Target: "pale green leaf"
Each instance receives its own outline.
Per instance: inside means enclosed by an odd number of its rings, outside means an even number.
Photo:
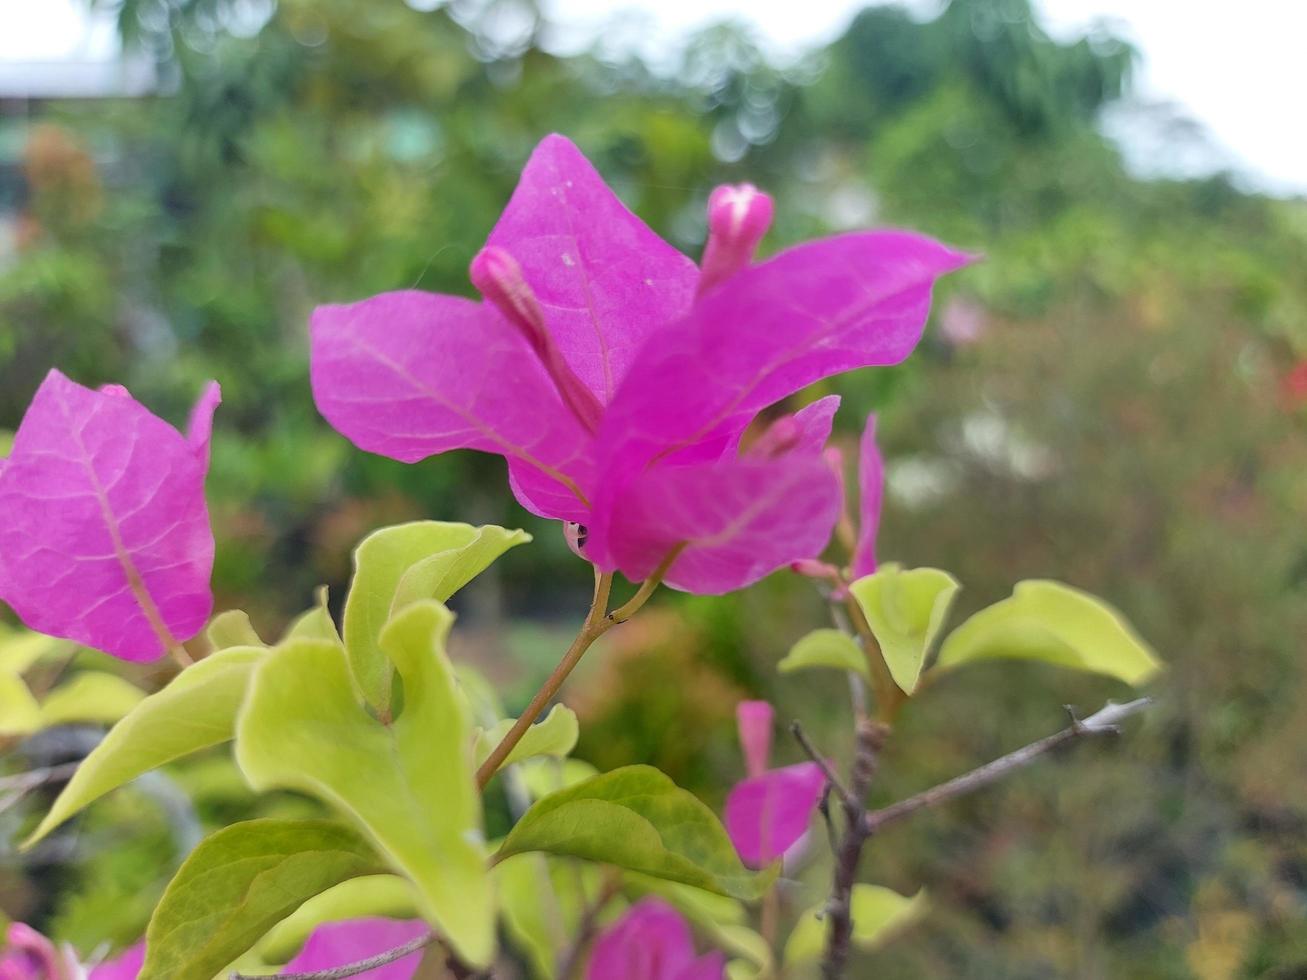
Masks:
[[[726,964],[724,974],[725,980],[760,980],[763,971],[755,964],[745,959],[736,959],[730,961]]]
[[[352,671],[367,701],[384,714],[391,698],[391,666],[378,642],[383,628],[392,616],[411,603],[427,599],[446,600],[510,548],[531,540],[524,531],[510,531],[496,526],[474,527],[468,524],[420,521],[387,527],[373,533],[363,540],[354,553],[354,573],[344,611],[344,636]]]
[[[749,900],[758,898],[774,879],[776,873],[753,874],[742,865],[724,828],[710,809],[655,768],[638,764],[603,774],[538,800],[510,831],[495,860],[521,853],[537,851],[583,858]]]
[[[569,758],[561,759],[549,757],[539,757],[525,760],[519,765],[518,770],[533,801],[565,788],[587,780],[598,774],[598,770],[590,763],[581,760]]]
[[[774,967],[774,959],[770,945],[762,935],[745,925],[730,924],[717,926],[710,931],[713,946],[729,954],[739,956],[752,965],[761,973],[768,973]]]
[[[255,789],[291,788],[317,795],[346,811],[416,886],[422,912],[469,965],[486,965],[494,952],[494,911],[481,827],[480,799],[475,782],[469,709],[456,684],[443,644],[453,617],[440,603],[428,601],[409,606],[390,621],[380,636],[381,649],[394,663],[404,684],[404,711],[389,725],[382,723],[358,700],[344,650],[329,641],[296,640],[272,652],[257,671],[238,722],[237,761]]]
[[[232,737],[234,721],[253,668],[266,653],[262,648],[238,647],[215,653],[183,671],[165,688],[141,701],[114,726],[80,765],[34,833],[24,843],[23,847],[31,846],[60,824],[104,794],[161,765],[201,749],[227,741]]]
[[[500,767],[531,758],[546,756],[559,758],[567,756],[575,746],[580,733],[575,713],[564,705],[555,704],[544,719],[531,725]],[[477,731],[476,758],[478,766],[485,761],[514,724],[514,719],[507,719],[487,731]]]
[[[0,623],[0,671],[10,671],[21,675],[37,662],[70,653],[76,649],[75,645],[67,641],[26,630],[12,630]]]
[[[541,853],[517,855],[498,864],[492,873],[496,883],[503,920],[513,945],[525,955],[533,976],[541,980],[555,980],[561,960],[574,941],[586,908],[596,900],[603,886],[602,872],[597,866],[547,857]],[[619,915],[623,904],[614,899],[606,904],[599,924]]]
[[[206,838],[188,857],[169,884],[152,917],[146,934],[147,956],[139,980],[210,980],[234,960],[251,950],[266,933],[308,900],[343,880],[384,871],[384,862],[361,836],[346,826],[322,820],[291,821],[261,819],[231,825]]]
[[[0,670],[0,736],[25,736],[42,728],[42,716],[40,708],[23,678],[15,672],[7,670]]]
[[[473,723],[480,727],[487,728],[500,722],[505,713],[495,687],[484,675],[465,663],[456,663],[454,669],[459,685],[471,708]]]
[[[287,628],[280,642],[285,643],[295,640],[313,640],[342,645],[342,641],[328,607],[328,590],[326,586],[320,586],[315,592],[315,604],[311,609],[299,615]]]
[[[41,705],[41,714],[45,727],[78,722],[85,723],[114,724],[123,718],[145,698],[144,692],[119,676],[101,671],[84,671],[75,675],[49,693]]]
[[[1162,668],[1156,656],[1116,610],[1095,596],[1054,581],[1031,580],[1018,583],[1012,596],[976,613],[949,635],[943,645],[938,662],[939,669],[977,660],[1000,657],[1032,659],[1114,677],[1134,686],[1142,685]]]
[[[345,880],[310,898],[291,914],[272,928],[258,943],[255,950],[262,959],[275,963],[285,963],[296,955],[318,925],[368,917],[411,919],[420,917],[417,897],[413,885],[405,878],[391,874],[374,874]]]
[[[865,655],[854,640],[841,630],[829,628],[813,630],[800,639],[777,665],[782,673],[815,668],[829,668],[857,673],[870,683],[869,670]]]
[[[904,929],[919,920],[927,911],[927,898],[923,889],[910,899],[884,887],[867,884],[856,884],[851,895],[852,941],[860,949],[871,950],[891,940]],[[783,959],[787,967],[820,959],[823,953],[829,923],[822,915],[822,905],[803,913],[786,942]]]
[[[247,614],[240,610],[227,610],[213,618],[206,630],[206,637],[213,652],[238,646],[256,647],[267,646],[254,629]]]
[[[711,931],[722,925],[741,925],[747,917],[745,906],[740,900],[697,887],[625,870],[623,874],[624,890],[639,895],[654,895],[663,899],[676,908],[692,921],[707,931]]]
[[[877,641],[894,680],[904,692],[911,694],[915,691],[925,660],[944,622],[959,587],[957,581],[946,572],[932,568],[903,569],[896,563],[888,563],[850,585],[850,591],[858,603]]]

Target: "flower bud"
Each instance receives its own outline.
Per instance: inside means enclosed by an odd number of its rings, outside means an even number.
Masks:
[[[774,210],[772,198],[752,185],[720,185],[711,193],[708,204],[708,221],[709,233],[703,259],[698,291],[701,295],[748,265],[772,221]]]
[[[548,330],[540,304],[526,280],[520,265],[508,251],[496,246],[487,246],[475,256],[469,268],[470,279],[486,300],[497,308],[526,338],[548,373],[563,400],[586,429],[592,432],[597,431],[603,409],[598,400],[569,366]]]
[[[588,537],[588,530],[586,526],[574,521],[564,521],[564,537],[569,548],[574,554],[583,559],[588,560],[583,552],[584,547]]]
[[[767,701],[741,701],[736,708],[738,732],[746,762],[746,771],[750,777],[760,776],[767,770],[770,754],[774,709]]]

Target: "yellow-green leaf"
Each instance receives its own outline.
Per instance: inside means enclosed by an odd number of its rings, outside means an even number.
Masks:
[[[911,694],[915,691],[925,660],[944,622],[959,586],[956,580],[946,572],[932,568],[903,569],[896,563],[888,563],[850,585],[850,591],[858,603],[877,641],[894,680],[904,692]]]
[[[23,678],[13,671],[0,670],[0,736],[23,736],[39,730],[42,726],[42,714],[37,702]]]
[[[65,640],[58,639],[28,630],[12,630],[0,623],[0,670],[5,670],[20,674],[39,661],[71,652],[76,649],[75,645]]]
[[[393,874],[372,874],[345,880],[310,898],[291,914],[273,927],[257,944],[255,951],[264,961],[285,964],[297,954],[315,928],[321,924],[368,917],[411,919],[421,917],[416,893],[412,884],[404,878]]]
[[[731,841],[715,814],[693,795],[675,785],[666,775],[651,766],[635,765],[604,773],[538,800],[508,834],[496,856],[497,861],[519,853],[536,851],[582,858],[748,900],[759,898],[774,879],[778,868],[765,873],[752,873],[742,865]]]
[[[190,753],[231,739],[234,721],[255,664],[267,653],[262,648],[236,647],[216,653],[187,668],[162,690],[142,700],[117,723],[80,765],[47,814],[23,846],[30,847],[64,821],[106,793],[159,766]]]
[[[252,948],[273,927],[314,896],[346,879],[384,871],[384,862],[361,836],[346,826],[323,820],[291,821],[264,819],[234,824],[208,837],[189,855],[168,886],[151,919],[146,935],[147,953],[139,980],[209,980]]]
[[[367,701],[385,714],[391,695],[391,666],[380,646],[381,631],[392,616],[414,601],[433,599],[445,601],[508,549],[531,540],[526,532],[493,526],[477,527],[459,523],[420,521],[383,528],[366,537],[354,552],[354,573],[344,611],[344,639],[352,671]]]
[[[240,610],[227,610],[214,617],[207,628],[205,635],[213,652],[238,646],[258,647],[266,645],[254,629],[247,614]]]
[[[50,726],[77,722],[86,723],[113,724],[122,719],[145,698],[144,692],[119,676],[101,671],[82,671],[61,684],[47,695],[41,706],[42,719],[45,726]]]
[[[784,673],[816,668],[829,668],[857,673],[870,683],[869,670],[865,655],[854,640],[841,630],[829,628],[813,630],[801,638],[778,664],[778,670]]]
[[[859,949],[870,950],[891,940],[904,929],[919,920],[927,911],[927,898],[923,889],[910,899],[884,887],[867,884],[856,884],[851,895],[852,941]],[[820,959],[824,949],[829,922],[822,916],[822,905],[803,913],[786,942],[783,959],[787,967]]]
[[[561,758],[567,756],[575,746],[580,733],[575,713],[564,705],[555,704],[544,719],[531,725],[500,767],[531,758],[545,756]],[[476,761],[480,766],[514,725],[514,719],[506,719],[488,731],[477,731]]]
[[[493,871],[506,930],[515,947],[525,955],[533,976],[542,980],[555,980],[562,957],[574,941],[587,905],[596,900],[603,886],[601,870],[597,866],[556,859],[535,853],[517,855],[498,864]],[[604,910],[602,921],[619,913],[622,904],[613,900]]]
[[[439,602],[425,601],[411,605],[391,619],[379,636],[381,651],[394,663],[404,686],[403,712],[387,726],[359,701],[344,650],[331,642],[297,639],[271,652],[256,672],[237,726],[237,761],[255,789],[290,788],[313,794],[339,807],[361,826],[393,864],[415,884],[422,913],[470,966],[485,966],[493,956],[495,915],[482,834],[480,799],[474,778],[473,741],[467,703],[459,691],[443,645],[453,617]]]
[[[287,628],[280,642],[285,643],[295,640],[315,640],[342,645],[342,641],[328,607],[329,594],[326,586],[320,586],[315,592],[315,603],[312,608],[296,617]]]
[[[1004,657],[1032,659],[1114,677],[1132,685],[1142,685],[1161,669],[1160,661],[1117,611],[1097,597],[1055,581],[1031,580],[1018,583],[1012,596],[974,614],[947,638],[940,652],[938,668],[946,668],[981,659]]]

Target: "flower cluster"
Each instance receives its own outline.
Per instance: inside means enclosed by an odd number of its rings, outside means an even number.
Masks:
[[[353,304],[318,307],[312,318],[312,385],[320,412],[361,449],[410,463],[459,447],[503,455],[514,494],[529,511],[582,526],[581,551],[596,566],[642,581],[662,565],[671,586],[706,595],[740,588],[785,564],[815,557],[824,547],[839,514],[840,489],[821,455],[838,399],[826,399],[777,422],[749,445],[745,435],[763,410],[816,381],[851,369],[901,362],[920,340],[936,278],[969,262],[969,257],[922,236],[898,231],[851,233],[806,243],[754,265],[753,255],[772,218],[771,199],[750,186],[718,188],[709,199],[709,235],[702,268],[670,246],[625,208],[572,143],[553,135],[537,146],[505,211],[471,266],[471,278],[485,302],[416,291],[389,292]]]

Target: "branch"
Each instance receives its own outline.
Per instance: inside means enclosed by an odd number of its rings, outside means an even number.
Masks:
[[[860,716],[856,728],[856,749],[851,769],[849,789],[840,795],[844,816],[844,831],[837,848],[831,895],[826,903],[827,937],[822,966],[822,976],[828,980],[837,980],[844,975],[850,951],[853,927],[851,900],[863,847],[871,832],[866,821],[867,812],[863,802],[877,769],[880,750],[889,734],[888,725]]]
[[[809,739],[798,720],[791,722],[790,731],[804,752],[820,769],[825,776],[828,786],[835,791],[845,805],[858,805],[858,800],[844,784],[827,760],[820,755]]]
[[[434,932],[430,932],[403,945],[357,962],[319,971],[273,974],[275,975],[231,973],[230,980],[342,980],[394,962],[418,951],[435,942],[438,938]]]
[[[967,773],[884,808],[867,814],[865,820],[867,833],[875,833],[885,826],[925,808],[932,807],[978,790],[1033,762],[1042,756],[1065,744],[1084,738],[1119,733],[1119,722],[1146,709],[1154,702],[1149,698],[1141,698],[1124,704],[1109,701],[1105,707],[1084,720],[1073,720],[1071,725],[1059,732],[1027,745]]]

